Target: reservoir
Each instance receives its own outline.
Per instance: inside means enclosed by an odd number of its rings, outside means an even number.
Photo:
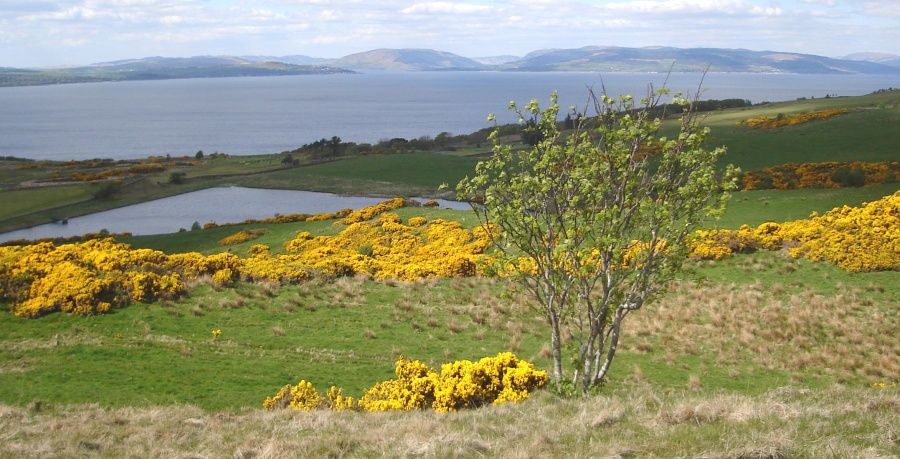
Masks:
[[[69,219],[67,224],[51,223],[0,234],[0,242],[21,239],[34,239],[75,236],[105,230],[114,233],[130,232],[135,235],[170,233],[185,229],[190,229],[194,222],[201,224],[212,222],[221,223],[237,223],[249,219],[259,219],[271,217],[277,214],[334,212],[346,208],[358,209],[384,201],[384,197],[343,196],[332,194],[306,191],[261,189],[240,187],[215,187]],[[442,208],[469,210],[470,204],[456,201],[437,200]]]

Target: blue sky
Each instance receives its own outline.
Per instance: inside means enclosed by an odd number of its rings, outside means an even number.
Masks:
[[[41,66],[79,64],[154,55],[183,56],[210,54],[309,55],[319,57],[335,57],[380,47],[435,48],[471,57],[509,54],[520,55],[536,49],[581,47],[586,45],[716,47],[790,51],[836,56],[865,51],[900,53],[900,0],[868,1],[812,0],[633,0],[585,1],[545,0],[460,1],[257,0],[0,0],[0,66]]]

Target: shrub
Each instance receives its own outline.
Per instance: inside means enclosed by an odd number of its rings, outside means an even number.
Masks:
[[[833,173],[831,179],[843,187],[860,187],[865,185],[865,174],[861,169],[845,167],[842,167]]]
[[[169,174],[168,182],[171,184],[184,184],[186,177],[186,173],[182,172],[173,172]]]
[[[218,240],[218,244],[224,246],[240,244],[257,238],[265,234],[265,230],[242,230]]]
[[[212,281],[214,285],[219,286],[226,286],[231,284],[234,278],[234,272],[229,268],[225,268],[215,272],[212,277]]]
[[[336,411],[355,409],[373,412],[382,411],[410,411],[431,408],[439,412],[448,412],[460,409],[525,400],[531,392],[544,386],[547,381],[547,372],[536,369],[531,363],[518,359],[513,353],[505,352],[492,357],[485,357],[476,362],[462,360],[443,365],[439,373],[417,360],[411,360],[400,357],[395,364],[395,379],[379,382],[366,391],[358,402],[344,395],[342,389],[331,387],[327,393],[327,402],[323,401],[310,383],[301,380],[296,387],[283,386],[275,395],[264,400],[263,407],[267,410],[289,407],[296,410],[309,410],[324,406]]]
[[[790,163],[769,167],[756,171],[750,171],[743,174],[742,179],[742,185],[744,190],[771,189],[859,187],[867,184],[892,183],[900,179],[900,162],[896,161],[870,162],[848,162]]]
[[[808,219],[791,221],[779,224],[771,222],[764,223],[755,228],[744,226],[737,230],[697,231],[692,242],[691,256],[700,259],[720,259],[737,252],[751,251],[760,248],[770,250],[787,248],[792,257],[803,257],[815,261],[828,261],[848,271],[856,272],[900,269],[900,246],[900,191],[879,200],[863,204],[860,208],[846,206],[835,208],[821,216],[814,214]]]
[[[802,124],[817,120],[826,120],[846,113],[850,110],[844,109],[828,109],[817,111],[792,115],[785,115],[780,113],[774,118],[763,116],[748,118],[741,123],[755,129],[773,129],[781,127]]]

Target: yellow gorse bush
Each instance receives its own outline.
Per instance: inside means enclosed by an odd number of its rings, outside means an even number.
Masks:
[[[844,109],[827,109],[823,110],[810,112],[793,115],[780,115],[775,118],[764,116],[749,118],[740,123],[755,129],[770,129],[801,124],[817,120],[826,120],[846,113],[850,110]]]
[[[219,245],[227,246],[240,244],[257,238],[264,234],[264,230],[242,230],[218,240]]]
[[[357,210],[351,212],[341,220],[341,223],[348,225],[365,221],[372,219],[375,216],[391,210],[397,209],[407,205],[407,201],[403,197],[399,197]]]
[[[214,285],[225,286],[238,279],[279,283],[299,282],[318,274],[330,277],[360,274],[370,275],[380,279],[391,278],[406,280],[435,277],[470,276],[476,274],[476,268],[490,242],[489,234],[482,228],[469,231],[456,222],[414,218],[405,226],[396,215],[382,213],[405,203],[401,197],[346,215],[353,222],[337,235],[314,237],[303,231],[286,244],[287,254],[272,255],[267,246],[259,244],[252,246],[246,259],[230,253],[206,255],[195,252],[168,255],[157,250],[135,249],[107,238],[59,245],[48,242],[25,245],[0,247],[0,298],[13,301],[12,311],[19,316],[34,317],[55,311],[89,314],[102,313],[131,301],[146,302],[185,293],[184,281],[210,275]],[[362,218],[384,214],[375,221],[355,221]]]
[[[859,174],[859,181],[854,185],[859,186],[900,181],[900,162],[896,161],[868,162],[855,161],[849,162],[791,163],[769,167],[756,171],[743,172],[741,179],[742,187],[746,190],[769,189],[830,188],[840,188],[848,185],[841,182],[841,174]]]
[[[701,259],[721,259],[734,253],[749,252],[759,249],[774,250],[786,247],[792,257],[803,257],[815,261],[828,261],[850,272],[889,270],[900,270],[900,191],[879,200],[863,204],[859,207],[842,206],[819,216],[814,214],[808,219],[780,223],[766,222],[754,228],[745,225],[736,230],[697,231],[691,247],[691,256]]]
[[[266,398],[262,404],[265,409],[289,408],[305,411],[317,408],[327,408],[338,411],[352,409],[372,412],[387,411],[410,411],[431,408],[439,412],[449,412],[461,409],[510,402],[517,402],[527,399],[530,393],[544,386],[547,381],[547,372],[537,369],[529,362],[519,359],[512,353],[504,352],[492,357],[486,357],[474,362],[463,360],[444,364],[439,372],[416,360],[411,360],[400,357],[395,364],[395,379],[379,382],[366,391],[358,402],[344,395],[342,389],[331,387],[324,400],[308,382],[302,380],[294,387],[287,385],[281,388],[274,396]]]
[[[107,239],[55,246],[51,243],[42,243],[24,246],[0,247],[0,297],[14,300],[12,310],[17,316],[32,317],[55,311],[89,314],[106,312],[112,307],[135,301],[150,301],[156,298],[178,295],[184,291],[182,274],[171,265],[167,256],[162,252],[144,249],[135,250]]]
[[[303,231],[284,245],[289,254],[282,257],[287,261],[330,276],[365,274],[381,279],[390,278],[409,280],[425,278],[470,276],[475,275],[484,252],[490,243],[490,238],[486,231],[480,228],[470,231],[457,222],[438,219],[426,223],[419,220],[405,226],[395,214],[382,214],[379,219],[371,222],[352,223],[337,235],[313,237]]]

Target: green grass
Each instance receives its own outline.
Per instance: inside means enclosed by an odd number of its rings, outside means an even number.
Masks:
[[[889,93],[877,95],[785,102],[755,107],[714,112],[704,115],[702,123],[712,128],[708,143],[712,146],[724,145],[729,149],[722,163],[732,163],[745,171],[756,170],[769,166],[787,163],[834,161],[874,161],[897,160],[900,141],[900,130],[886,128],[900,124],[900,93]],[[775,117],[778,113],[791,114],[820,110],[828,108],[848,108],[852,112],[827,120],[813,122],[771,130],[757,130],[736,124],[745,119],[761,115]],[[667,129],[671,135],[671,123]]]
[[[418,288],[420,299],[409,299],[414,312],[399,311],[394,306],[409,289],[370,282],[355,287],[351,297],[338,285],[320,285],[307,289],[286,286],[270,298],[263,288],[244,284],[236,290],[215,291],[205,286],[192,292],[191,298],[169,305],[136,305],[99,317],[78,318],[59,314],[36,320],[19,319],[5,313],[0,316],[4,344],[0,366],[6,368],[22,364],[28,369],[23,373],[0,371],[0,400],[23,404],[36,397],[58,403],[97,401],[107,405],[192,403],[210,409],[258,405],[264,396],[284,384],[304,378],[315,382],[321,390],[336,384],[357,395],[366,387],[391,376],[394,356],[402,354],[437,364],[450,358],[476,358],[509,348],[505,335],[481,332],[466,315],[455,319],[465,330],[453,333],[446,326],[451,317],[443,301],[460,297],[452,282],[446,281]],[[535,338],[523,345],[523,354],[532,358],[539,344]],[[214,327],[223,330],[220,339],[213,339],[210,332]],[[58,338],[61,346],[44,347]],[[273,327],[283,329],[283,336],[275,335]]]
[[[845,205],[857,206],[865,202],[875,201],[900,189],[900,183],[874,185],[858,188],[825,189],[771,190],[743,191],[734,192],[728,204],[725,215],[717,221],[706,223],[706,227],[736,228],[743,224],[754,226],[767,221],[781,222],[808,218],[811,212],[823,213],[834,208]]]
[[[44,210],[56,208],[58,212],[64,212],[60,207],[92,199],[92,193],[96,186],[87,186],[78,185],[74,186],[58,186],[16,190],[0,191],[0,220],[10,219],[39,210]],[[60,216],[66,216],[61,213]]]
[[[803,259],[788,259],[784,253],[762,251],[749,255],[739,255],[714,262],[693,262],[683,277],[697,281],[728,285],[744,286],[757,283],[768,289],[779,286],[788,296],[798,289],[807,289],[826,296],[832,296],[853,291],[863,292],[875,302],[883,305],[888,309],[895,307],[900,298],[900,272],[892,271],[860,273],[847,272],[831,264],[814,262]]]
[[[398,354],[421,359],[432,365],[461,358],[473,359],[509,349],[545,368],[548,362],[541,350],[546,341],[544,324],[517,293],[503,285],[480,280],[446,280],[408,284],[345,279],[336,282],[274,287],[240,284],[235,288],[216,290],[202,283],[188,297],[175,302],[132,305],[105,315],[89,317],[54,314],[30,321],[0,312],[0,403],[24,404],[36,399],[60,403],[100,403],[107,406],[191,403],[210,410],[258,405],[263,397],[284,384],[307,378],[322,390],[331,385],[341,386],[358,396],[364,388],[391,376],[393,361]],[[793,383],[818,388],[832,381],[810,369],[792,371],[760,367],[747,352],[742,359],[724,364],[708,351],[676,355],[669,361],[667,347],[658,341],[650,351],[620,350],[611,375],[612,387],[632,381],[635,367],[641,368],[641,381],[660,388],[684,388],[691,376],[700,376],[704,391],[731,391],[753,395]],[[900,298],[900,273],[849,274],[824,264],[790,260],[779,254],[762,253],[696,266],[685,278],[716,285],[742,285],[751,282],[789,287],[790,291],[811,290],[824,294],[862,291],[887,314]],[[633,320],[652,319],[653,310],[641,311]],[[219,339],[211,337],[211,329],[222,329]],[[786,293],[772,289],[773,298]]]
[[[235,183],[246,186],[269,188],[302,189],[346,194],[385,195],[389,196],[400,195],[412,196],[435,193],[443,182],[453,186],[467,174],[471,174],[478,159],[422,152],[364,156],[305,167],[297,167],[239,179]]]

